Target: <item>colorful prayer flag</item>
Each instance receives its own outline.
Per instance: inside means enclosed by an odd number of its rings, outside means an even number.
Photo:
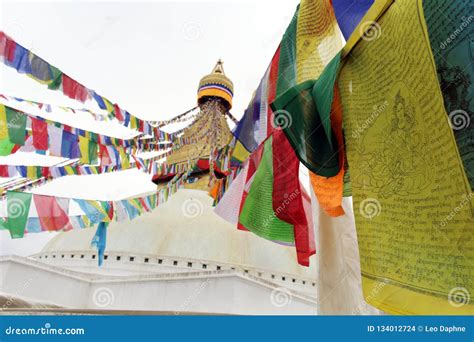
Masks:
[[[22,146],[25,142],[26,132],[26,116],[22,113],[9,107],[5,107],[6,109],[6,114],[8,133],[10,142],[14,144]]]
[[[28,193],[12,191],[7,191],[7,223],[10,234],[12,238],[21,238],[24,236],[25,228],[27,223],[31,201],[32,194]]]

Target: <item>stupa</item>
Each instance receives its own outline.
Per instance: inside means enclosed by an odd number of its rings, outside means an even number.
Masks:
[[[90,228],[58,233],[40,252],[28,257],[10,256],[0,257],[0,268],[4,281],[0,283],[0,300],[7,299],[8,308],[31,307],[43,312],[116,313],[189,314],[317,314],[317,268],[298,266],[294,248],[273,243],[248,232],[243,232],[214,213],[212,199],[207,193],[214,177],[218,178],[221,171],[213,162],[214,153],[228,144],[232,136],[225,117],[232,106],[233,83],[224,73],[223,63],[219,60],[211,73],[200,80],[197,97],[199,112],[195,119],[183,132],[181,138],[188,142],[175,149],[165,162],[191,168],[190,176],[196,180],[170,197],[167,202],[131,221],[113,222],[108,227],[107,246],[102,267],[97,266],[97,250],[90,244],[96,229]],[[171,178],[182,176],[182,172],[174,174],[158,174],[153,177],[158,186],[166,186]]]
[[[216,152],[228,144],[232,137],[226,118],[232,106],[233,92],[233,83],[225,74],[222,60],[219,59],[211,73],[200,79],[197,95],[197,102],[200,110],[194,121],[184,129],[180,138],[185,144],[176,147],[166,161],[167,165],[173,165],[179,170],[192,168],[190,174],[197,180],[186,187],[204,190],[212,185],[212,177],[220,178],[224,174],[214,162]],[[153,176],[153,181],[159,185],[168,181],[177,174],[173,173],[160,173]],[[211,182],[205,176],[209,174],[211,168],[215,174],[211,174]]]

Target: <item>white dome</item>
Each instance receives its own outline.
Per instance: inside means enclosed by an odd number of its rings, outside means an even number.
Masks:
[[[283,246],[263,239],[249,232],[240,231],[233,225],[222,219],[213,212],[212,200],[204,191],[182,189],[169,198],[168,202],[161,205],[151,213],[147,213],[131,221],[117,222],[111,223],[108,229],[106,253],[141,254],[157,256],[187,258],[244,267],[255,268],[280,273],[285,273],[307,278],[316,278],[316,261],[313,255],[310,268],[298,265],[294,247]],[[94,228],[60,233],[49,242],[43,249],[42,253],[91,251],[91,240],[95,232]],[[191,208],[193,204],[197,212],[196,217],[186,217],[185,208],[189,209],[188,216],[194,216]]]

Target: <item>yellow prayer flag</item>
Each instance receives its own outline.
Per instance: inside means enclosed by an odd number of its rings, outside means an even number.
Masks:
[[[80,135],[79,136],[79,147],[81,155],[80,162],[83,164],[90,164],[89,145],[89,139],[86,138]]]
[[[325,67],[331,60],[343,47],[342,35],[338,26],[336,20],[332,6],[329,0],[301,0],[297,23],[296,48],[296,54],[297,82],[298,84],[311,79],[317,79]]]
[[[8,128],[7,123],[6,110],[4,105],[0,104],[0,140],[7,138],[8,138]]]
[[[346,58],[340,74],[339,82],[343,111],[348,161],[351,169],[354,209],[359,246],[364,296],[367,302],[388,313],[401,314],[472,314],[474,309],[471,297],[474,292],[474,261],[472,201],[474,196],[468,184],[444,106],[426,30],[421,0],[397,0],[374,25],[372,34],[363,37]]]

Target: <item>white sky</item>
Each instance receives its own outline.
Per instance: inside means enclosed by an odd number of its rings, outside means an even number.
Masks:
[[[197,87],[200,78],[210,72],[219,58],[223,59],[225,72],[234,82],[234,116],[240,118],[272,57],[299,1],[297,0],[209,1],[19,1],[0,0],[0,29],[15,40],[87,87],[95,90],[139,118],[153,120],[166,120],[195,106]],[[38,193],[81,198],[117,199],[152,190],[151,176],[134,170],[121,173],[93,176],[71,176],[61,178],[33,191]],[[53,91],[8,67],[0,64],[0,93],[45,103],[81,108],[99,109],[94,103],[82,104],[69,99],[57,91]],[[0,255],[9,254],[29,255],[40,250],[53,234],[46,233],[32,234],[24,239],[10,240],[8,232],[0,231]],[[74,114],[57,111],[48,117],[74,126]],[[78,115],[78,127],[102,130],[102,124],[96,125],[84,115]],[[109,135],[116,136],[125,133],[111,124]]]
[[[149,1],[145,2],[125,1],[45,1],[16,1],[0,0],[0,27],[17,41],[88,87],[115,102],[140,118],[157,120],[169,118],[195,106],[197,86],[200,78],[211,71],[218,58],[223,58],[225,72],[234,82],[235,93],[233,113],[239,119],[268,64],[298,4],[298,0],[218,1],[209,2],[195,1]],[[2,66],[0,76],[0,90],[8,94],[46,102],[72,103],[56,92],[49,91],[26,77],[16,77],[14,70]]]

